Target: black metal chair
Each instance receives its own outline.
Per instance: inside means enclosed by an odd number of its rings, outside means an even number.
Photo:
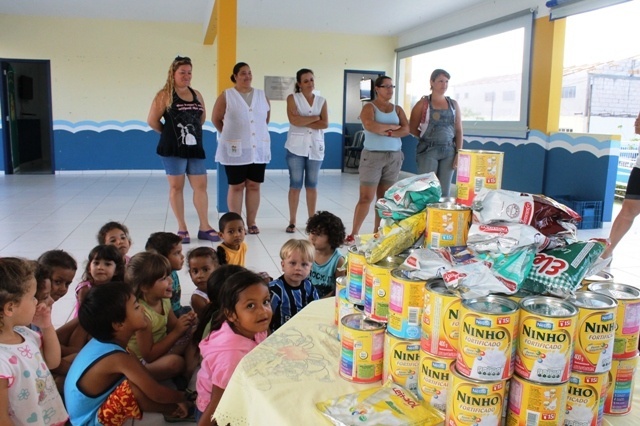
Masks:
[[[360,156],[363,149],[364,138],[364,131],[361,130],[356,132],[353,138],[353,143],[345,148],[346,156],[345,167],[349,168],[352,167],[358,167],[359,163]],[[354,165],[350,165],[351,162]]]

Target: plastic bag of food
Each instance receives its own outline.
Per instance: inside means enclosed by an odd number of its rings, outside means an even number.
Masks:
[[[362,251],[364,251],[367,262],[373,264],[378,262],[386,257],[398,255],[403,251],[413,246],[416,241],[421,237],[424,232],[426,225],[426,215],[423,213],[419,213],[395,223],[391,227],[384,226],[381,230],[373,239],[362,245]]]
[[[437,426],[444,425],[444,415],[433,407],[421,403],[413,393],[389,380],[381,387],[375,387],[358,392],[341,396],[337,398],[317,403],[316,408],[335,425],[342,426],[360,425],[365,426],[383,425],[388,426]]]
[[[531,194],[499,189],[492,189],[482,188],[476,196],[472,204],[473,216],[473,221],[477,223],[488,224],[495,222],[504,222],[530,224],[532,219],[534,205],[534,201]]]
[[[405,260],[400,268],[401,273],[407,278],[425,280],[441,276],[444,272],[456,264],[461,264],[470,261],[473,257],[466,247],[446,247],[444,248],[423,248],[414,250]]]
[[[489,294],[501,292],[510,294],[514,292],[509,289],[494,276],[490,268],[487,264],[478,261],[474,262],[455,266],[441,274],[442,278],[449,290],[457,292],[462,299],[471,299],[488,295]]]
[[[550,239],[536,229],[531,226],[519,223],[497,222],[490,224],[472,224],[467,238],[467,244],[470,249],[478,253],[484,252],[508,254],[527,246],[533,246],[539,251],[546,249],[550,243]]]
[[[376,203],[376,211],[381,218],[391,217],[396,220],[400,220],[406,218],[424,210],[428,204],[438,202],[442,194],[440,184],[434,172],[424,174],[416,175],[400,180],[386,191],[383,198],[379,199]]]
[[[531,269],[522,286],[525,290],[540,294],[547,293],[561,297],[566,297],[572,294],[581,287],[582,281],[605,248],[605,242],[592,240],[587,242],[581,241],[563,247],[541,252],[536,255]]]
[[[582,220],[581,216],[573,210],[565,205],[543,195],[533,194],[534,204],[534,210],[531,225],[547,236],[561,234],[566,234],[575,237],[576,231],[576,224]]]

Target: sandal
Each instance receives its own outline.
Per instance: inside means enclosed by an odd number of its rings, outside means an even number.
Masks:
[[[260,233],[260,232],[259,228],[255,225],[251,225],[253,226],[249,226],[247,232],[249,234],[256,235]]]
[[[286,229],[285,232],[288,233],[294,233],[296,228],[294,224],[289,224]]]
[[[187,231],[178,231],[177,234],[179,236],[182,238],[182,244],[188,244],[190,243],[190,239],[189,232]]]
[[[218,233],[215,229],[209,229],[211,230],[203,231],[198,231],[198,239],[201,240],[206,240],[214,242],[218,242],[222,240],[221,239]]]
[[[344,245],[346,245],[351,246],[355,244],[355,238],[353,234],[351,234],[347,236],[344,241]]]

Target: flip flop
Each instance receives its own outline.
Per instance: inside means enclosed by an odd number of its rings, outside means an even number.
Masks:
[[[219,236],[218,232],[214,229],[211,229],[206,231],[201,231],[201,229],[198,233],[198,239],[201,240],[206,240],[214,242],[218,242],[222,240]]]
[[[285,232],[288,233],[294,233],[296,228],[294,224],[289,224],[286,229]]]
[[[179,236],[182,238],[182,244],[188,244],[190,243],[190,239],[189,232],[187,231],[178,231],[177,234]]]
[[[260,232],[259,228],[255,225],[253,225],[248,227],[248,234],[252,234],[255,235],[260,233]]]

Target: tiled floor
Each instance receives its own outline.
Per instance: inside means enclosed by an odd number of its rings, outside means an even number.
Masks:
[[[101,225],[112,220],[123,222],[129,227],[133,241],[130,255],[143,250],[147,237],[155,231],[177,231],[176,222],[169,207],[166,177],[160,172],[111,173],[97,173],[42,175],[0,175],[0,256],[16,256],[35,259],[44,251],[59,248],[69,252],[79,263],[77,283],[86,263],[86,256],[97,243],[96,234]],[[298,216],[298,233],[289,235],[283,231],[288,223],[288,207],[287,203],[288,175],[286,171],[269,171],[262,187],[262,196],[258,219],[260,235],[247,235],[248,246],[247,267],[257,271],[265,271],[275,278],[280,275],[279,249],[288,238],[306,238],[304,231],[306,206],[302,195]],[[330,211],[341,217],[349,232],[352,223],[353,212],[358,196],[358,175],[326,170],[321,174],[317,209]],[[638,246],[640,242],[640,220],[618,246],[611,269],[616,281],[636,285],[640,284],[640,263],[638,259]],[[68,318],[75,304],[74,281],[68,294],[53,306],[53,319],[56,326],[62,325]],[[216,172],[209,174],[210,219],[212,224],[217,224],[218,214],[216,208]],[[186,216],[193,236],[197,230],[197,217],[191,201],[191,191],[187,184],[185,191]],[[188,304],[194,287],[184,267],[180,274],[184,305]],[[605,223],[604,229],[580,231],[578,237],[582,239],[607,236],[611,223]],[[193,238],[193,243],[184,246],[185,252],[195,246],[216,244]],[[373,213],[369,213],[362,232],[371,232],[373,224]],[[614,208],[614,218],[620,208],[617,204]]]

